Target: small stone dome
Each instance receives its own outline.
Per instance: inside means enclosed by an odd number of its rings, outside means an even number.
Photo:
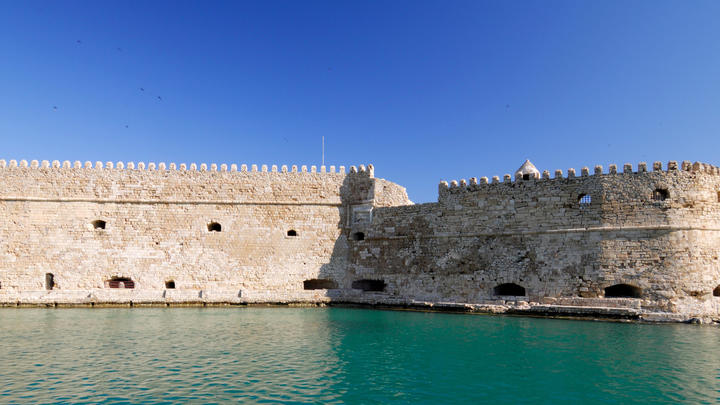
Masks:
[[[540,179],[540,173],[538,169],[527,159],[522,165],[515,173],[515,179],[521,179],[528,180],[531,178]]]

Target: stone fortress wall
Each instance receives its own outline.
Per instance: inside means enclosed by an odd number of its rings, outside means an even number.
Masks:
[[[596,166],[592,175],[587,167],[578,176],[572,168],[565,176],[557,170],[553,179],[547,171],[541,175],[530,163],[530,170],[490,181],[486,178],[439,184],[439,202],[399,207],[376,208],[364,244],[352,246],[351,272],[358,276],[385,280],[387,293],[429,303],[472,303],[490,310],[545,314],[587,314],[653,320],[720,320],[720,168],[700,163],[670,162],[665,170],[659,161],[649,171],[645,163],[638,164],[636,171],[627,163],[620,174],[613,164],[605,174],[601,166]]]
[[[4,220],[0,230],[0,301],[7,303],[34,303],[247,302],[300,302],[329,300],[327,289],[304,289],[304,281],[317,279],[332,280],[339,289],[347,284],[347,238],[341,237],[348,227],[348,213],[369,211],[371,207],[410,203],[404,189],[387,181],[374,178],[372,166],[356,168],[312,168],[252,166],[177,166],[112,163],[51,163],[0,161],[0,215]]]
[[[412,205],[403,187],[375,177],[372,166],[349,169],[293,167],[190,165],[35,162],[0,161],[0,213],[5,222],[0,228],[0,301],[6,305],[54,304],[307,303],[347,302],[547,315],[583,315],[655,320],[720,320],[720,168],[691,162],[631,166],[589,169],[542,175],[528,162],[512,177],[440,183],[438,202]]]

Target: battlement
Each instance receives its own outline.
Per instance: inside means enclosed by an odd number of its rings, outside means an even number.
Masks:
[[[32,160],[0,160],[0,177],[5,185],[0,192],[0,201],[91,201],[107,203],[191,203],[210,204],[321,204],[335,206],[347,204],[376,203],[383,206],[409,203],[405,189],[383,179],[375,179],[373,165],[343,166],[233,164],[129,162],[96,162]]]
[[[650,172],[647,162],[639,162],[634,170],[631,163],[625,163],[620,172],[616,164],[610,164],[605,172],[602,165],[595,165],[592,173],[587,166],[581,168],[579,176],[574,168],[568,168],[565,177],[562,170],[555,170],[552,178],[548,170],[543,171],[541,175],[535,175],[524,173],[522,169],[515,173],[514,182],[535,182],[583,178],[595,176],[600,176],[654,173],[658,172],[669,173],[681,171],[714,175],[720,175],[720,167],[705,163],[684,161],[679,165],[677,161],[669,161],[666,167],[659,161],[654,161]],[[513,177],[509,174],[505,174],[502,179],[498,176],[477,178],[473,177],[466,181],[465,179],[439,182],[439,194],[441,194],[480,190],[485,186],[489,186],[513,183]]]
[[[269,172],[276,173],[315,173],[346,174],[346,167],[333,165],[327,166],[323,165],[319,166],[311,165],[308,170],[308,165],[280,165],[274,165],[240,164],[209,164],[203,163],[199,165],[195,163],[186,164],[166,163],[162,162],[158,163],[152,162],[147,163],[141,162],[115,162],[108,161],[104,163],[100,161],[93,162],[89,161],[82,162],[78,161],[71,162],[67,160],[61,162],[57,160],[50,161],[46,160],[39,161],[15,160],[6,161],[3,158],[0,162],[0,169],[9,168],[56,169],[108,169],[150,171],[185,171],[216,172],[260,172],[265,173]],[[349,167],[349,174],[364,174],[371,178],[375,177],[373,164],[362,165]]]

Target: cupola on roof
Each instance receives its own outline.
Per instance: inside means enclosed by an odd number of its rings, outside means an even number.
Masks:
[[[538,169],[527,159],[516,172],[515,175],[516,178],[521,178],[525,180],[529,180],[531,178],[540,179],[540,173]]]

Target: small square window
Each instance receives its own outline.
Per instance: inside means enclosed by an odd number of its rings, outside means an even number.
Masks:
[[[667,189],[662,189],[658,188],[653,191],[652,198],[655,201],[664,201],[669,197],[669,193]]]

